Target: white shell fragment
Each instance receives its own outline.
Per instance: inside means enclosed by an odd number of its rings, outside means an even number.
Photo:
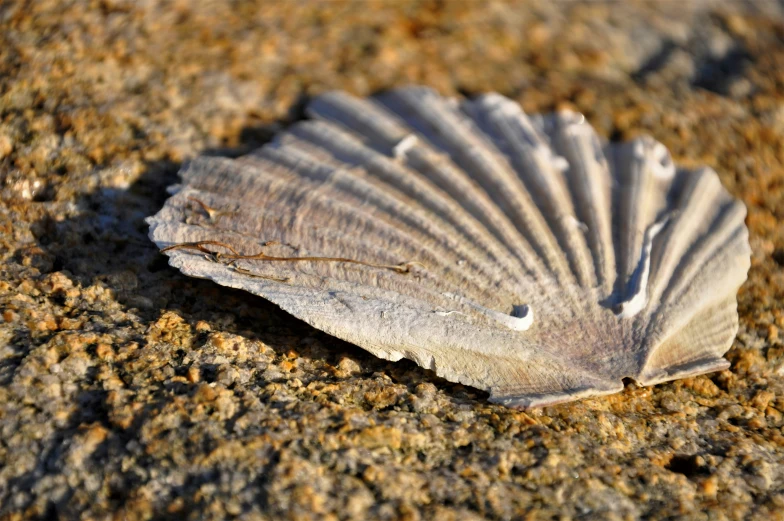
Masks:
[[[514,101],[493,93],[457,103],[426,88],[410,87],[362,100],[337,91],[319,96],[307,108],[308,120],[297,123],[260,149],[237,159],[204,157],[193,160],[180,171],[181,184],[156,215],[148,219],[151,238],[183,273],[261,295],[315,327],[389,360],[409,359],[447,379],[490,391],[490,401],[518,407],[538,406],[621,391],[624,377],[646,385],[727,368],[726,353],[737,331],[736,292],[746,277],[751,258],[743,204],[728,196],[712,169],[678,170],[664,146],[648,138],[621,144],[602,144],[583,116],[567,112],[529,118]]]

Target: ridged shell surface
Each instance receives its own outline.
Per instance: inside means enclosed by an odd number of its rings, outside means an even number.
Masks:
[[[363,100],[338,91],[315,98],[306,109],[309,119],[295,124],[259,150],[237,159],[201,157],[183,167],[180,181],[163,208],[149,220],[151,238],[183,273],[260,295],[313,326],[391,361],[407,358],[449,380],[488,390],[492,401],[523,408],[621,391],[624,377],[645,385],[727,368],[724,355],[737,333],[736,295],[751,263],[744,207],[723,189],[715,172],[706,168],[690,171],[676,167],[664,145],[647,138],[619,144],[603,144],[581,114],[565,112],[544,116],[527,116],[515,102],[493,93],[462,101],[445,98],[426,88],[408,87]]]

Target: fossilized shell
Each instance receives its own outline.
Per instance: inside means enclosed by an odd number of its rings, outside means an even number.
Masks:
[[[710,168],[688,171],[677,168],[665,147],[649,138],[604,146],[581,115],[569,112],[530,117],[517,104],[495,93],[460,101],[445,98],[426,88],[412,87],[389,92],[368,100],[333,91],[317,98],[306,108],[310,119],[296,124],[257,151],[236,159],[201,157],[185,166],[171,198],[150,221],[150,236],[181,272],[260,295],[313,326],[391,361],[407,358],[449,380],[488,390],[492,401],[512,406],[535,406],[618,392],[625,377],[646,385],[729,367],[723,356],[737,332],[736,292],[746,277],[751,258],[743,204],[729,197]]]

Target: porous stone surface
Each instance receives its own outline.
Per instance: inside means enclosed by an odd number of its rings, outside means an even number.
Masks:
[[[782,519],[784,511],[784,23],[780,2],[306,2],[72,1],[4,2],[0,11],[0,519],[227,519],[265,520],[432,519],[603,519]],[[494,90],[518,100],[529,113],[567,106],[583,112],[605,138],[622,139],[646,132],[666,144],[681,165],[715,167],[728,191],[746,202],[753,254],[749,279],[739,293],[740,333],[728,355],[730,370],[647,388],[630,385],[618,395],[523,412],[488,404],[484,393],[439,379],[409,362],[388,363],[310,328],[261,299],[178,274],[147,238],[144,218],[159,210],[182,162],[200,154],[239,155],[266,142],[275,130],[298,118],[307,96],[337,87],[361,95],[408,83],[427,84],[450,96]]]

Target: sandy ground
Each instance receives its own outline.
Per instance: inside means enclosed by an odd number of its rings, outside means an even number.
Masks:
[[[668,1],[640,3],[515,2],[364,2],[43,0],[0,5],[0,520],[35,519],[406,519],[563,519],[783,519],[784,513],[784,50],[783,10],[777,2]],[[307,96],[336,87],[361,95],[409,82],[427,84],[446,94],[465,96],[493,89],[516,99],[531,113],[566,106],[582,111],[604,137],[618,140],[646,132],[666,144],[682,165],[715,167],[728,190],[747,204],[753,253],[751,273],[739,296],[741,327],[726,371],[648,388],[627,387],[622,394],[525,412],[489,405],[483,392],[444,381],[408,362],[387,363],[310,328],[257,298],[179,275],[147,239],[144,218],[159,209],[182,161],[200,154],[239,155],[267,141],[275,130],[298,118]]]

